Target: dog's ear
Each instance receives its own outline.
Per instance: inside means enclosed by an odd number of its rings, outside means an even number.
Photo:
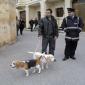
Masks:
[[[43,57],[42,54],[39,58],[39,60]]]
[[[17,61],[13,60],[12,63],[15,63]]]

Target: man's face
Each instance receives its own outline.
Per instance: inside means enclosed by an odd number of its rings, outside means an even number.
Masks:
[[[52,14],[48,9],[46,12],[46,16],[50,17]]]
[[[68,11],[68,16],[74,16],[75,13],[70,11]]]

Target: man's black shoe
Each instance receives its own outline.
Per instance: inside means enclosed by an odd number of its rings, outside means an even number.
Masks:
[[[76,60],[76,58],[74,57],[70,57],[71,59]]]
[[[65,61],[69,59],[70,58],[65,58],[67,57],[63,58],[63,61]]]

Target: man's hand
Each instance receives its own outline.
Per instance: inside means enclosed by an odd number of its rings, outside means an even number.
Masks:
[[[38,37],[41,37],[43,35],[39,35],[38,33]]]
[[[55,41],[58,37],[56,36],[54,37]]]
[[[38,35],[38,39],[42,39],[42,35]]]

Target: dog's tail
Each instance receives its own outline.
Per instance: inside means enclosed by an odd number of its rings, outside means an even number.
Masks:
[[[32,54],[36,53],[34,52],[28,52],[26,53]]]

